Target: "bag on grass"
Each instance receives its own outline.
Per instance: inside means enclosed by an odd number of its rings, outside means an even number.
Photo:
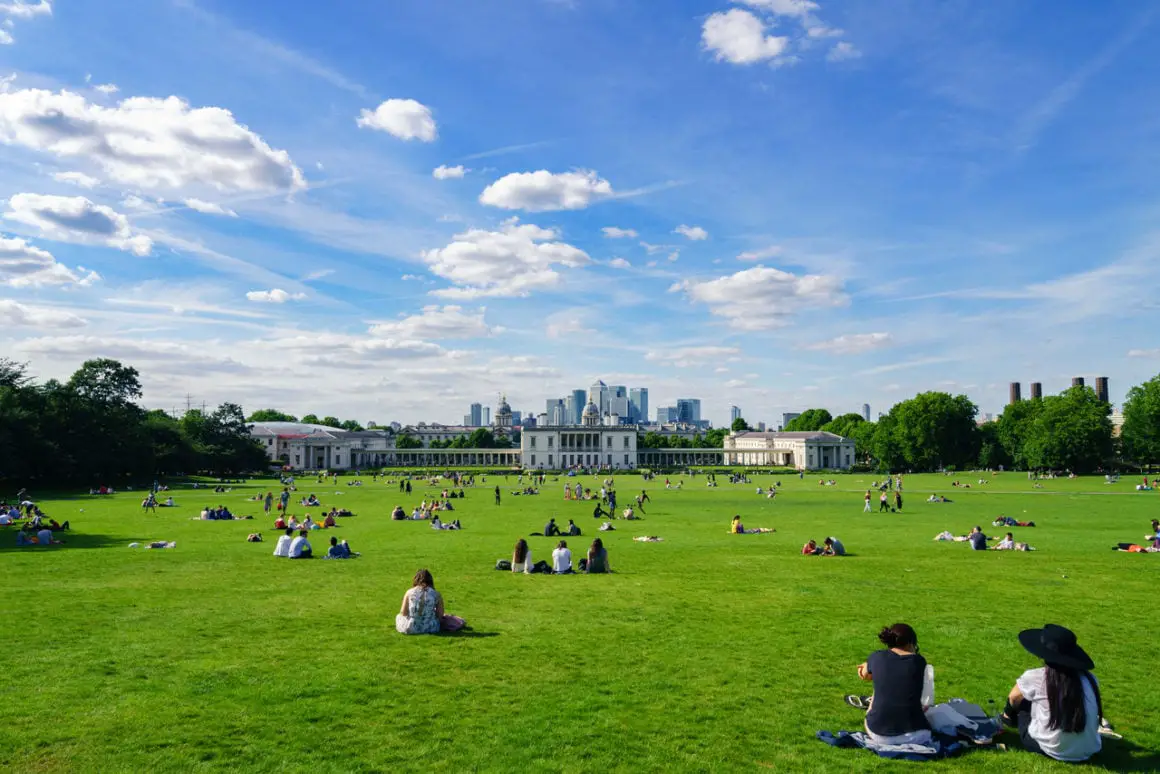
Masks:
[[[545,560],[540,560],[534,564],[531,573],[551,573],[551,565]]]
[[[511,571],[511,561],[502,559],[496,562],[495,569],[499,571]]]

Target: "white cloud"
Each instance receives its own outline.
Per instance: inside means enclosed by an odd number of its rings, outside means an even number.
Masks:
[[[1128,357],[1135,358],[1160,358],[1160,349],[1132,349],[1127,353]]]
[[[611,239],[630,238],[634,239],[638,237],[638,232],[632,229],[624,229],[617,227],[603,227],[602,231],[605,237]]]
[[[111,95],[116,93],[119,91],[119,87],[111,83],[101,84],[94,87],[96,91],[100,92],[106,95]]]
[[[291,293],[279,288],[274,288],[270,290],[265,290],[251,291],[246,293],[247,299],[254,302],[265,303],[272,303],[281,304],[291,300],[301,300],[307,297],[305,293]]]
[[[674,250],[667,255],[667,260],[671,262],[676,262],[679,258],[679,254],[680,256],[679,250]]]
[[[195,198],[188,198],[184,200],[184,204],[191,209],[204,214],[218,215],[230,217],[238,217],[235,211],[218,204]]]
[[[623,258],[617,257],[610,260],[608,264],[610,267],[620,269],[627,269],[631,267],[630,262]]]
[[[717,61],[726,61],[736,64],[751,64],[765,60],[776,59],[784,54],[789,43],[788,37],[765,35],[766,25],[754,14],[741,9],[732,9],[728,11],[711,14],[704,23],[702,31],[702,43],[704,48],[713,53]]]
[[[11,300],[0,299],[0,318],[5,325],[34,327],[41,328],[73,328],[86,326],[88,322],[84,319],[72,313],[55,308],[36,306],[30,306]]]
[[[690,226],[683,224],[674,229],[673,233],[681,235],[692,241],[702,241],[707,239],[709,235],[705,229],[699,226]]]
[[[429,107],[411,99],[390,99],[383,102],[373,111],[364,108],[356,122],[359,127],[383,131],[397,138],[408,141],[414,139],[424,142],[433,142],[437,136],[437,126]]]
[[[459,306],[448,305],[442,307],[433,305],[424,307],[420,313],[396,321],[377,323],[370,328],[369,334],[375,337],[411,340],[418,339],[462,339],[488,337],[493,333],[493,329],[485,323],[485,309],[465,310]]]
[[[733,379],[725,382],[724,387],[731,389],[736,389],[745,387],[749,384],[745,380],[737,379]]]
[[[39,15],[52,15],[52,4],[50,0],[39,0],[33,4],[27,0],[10,0],[6,2],[0,2],[0,14],[14,18],[29,19]]]
[[[546,169],[533,172],[511,173],[490,184],[480,195],[479,200],[482,204],[512,210],[522,209],[531,212],[583,209],[595,201],[610,197],[614,194],[611,184],[590,170],[579,170],[563,173],[550,173]]]
[[[3,29],[0,29],[0,45],[9,45],[14,43],[14,39],[10,33]]]
[[[672,285],[670,292],[684,291],[690,301],[707,305],[713,315],[726,319],[731,328],[751,331],[766,330],[787,325],[795,314],[809,308],[842,306],[849,302],[842,290],[842,281],[835,276],[817,275],[797,275],[775,269],[758,266],[710,281],[688,280]]]
[[[450,167],[445,165],[441,165],[434,169],[432,174],[434,178],[439,180],[454,179],[462,179],[468,170],[461,165]]]
[[[582,250],[559,240],[559,232],[530,224],[520,224],[515,217],[502,224],[499,231],[471,229],[454,237],[452,242],[445,247],[422,252],[422,257],[435,274],[453,283],[456,287],[433,291],[438,296],[463,299],[483,297],[527,296],[531,291],[555,286],[561,278],[553,266],[578,267],[590,262],[589,256]]]
[[[772,246],[759,250],[742,252],[737,256],[737,260],[744,261],[756,261],[781,256],[784,252],[784,248],[777,245]]]
[[[587,315],[586,310],[580,308],[562,310],[551,315],[547,318],[545,331],[547,336],[554,339],[569,336],[589,336],[594,335],[596,331],[587,327],[586,322]]]
[[[641,241],[640,246],[644,248],[649,255],[666,250],[671,249],[672,245],[666,245],[652,244],[647,242]]]
[[[734,360],[742,353],[737,347],[708,346],[684,347],[667,350],[656,350],[646,353],[645,360],[680,367],[695,367],[725,360]]]
[[[836,62],[854,59],[861,57],[862,55],[861,51],[848,42],[843,41],[834,45],[830,50],[826,57],[828,61]]]
[[[808,345],[804,349],[829,352],[835,354],[858,354],[890,346],[894,342],[891,334],[883,332],[875,333],[842,335],[833,339]]]
[[[34,246],[19,238],[6,238],[0,235],[0,285],[15,287],[33,287],[53,285],[89,285],[101,278],[94,271],[82,276],[56,261],[52,254]]]
[[[0,93],[7,93],[11,85],[15,81],[17,77],[15,73],[5,76],[0,76]],[[0,35],[3,35],[3,31],[0,29]],[[0,44],[4,44],[1,38],[0,40]]]
[[[99,166],[112,181],[147,189],[179,189],[193,186],[221,190],[264,191],[295,190],[305,186],[304,178],[285,150],[273,150],[261,137],[237,121],[229,111],[215,106],[193,109],[179,97],[157,98],[140,97],[125,99],[113,107],[99,106],[74,93],[26,89],[0,94],[0,143],[22,146],[64,158],[82,158]]]
[[[149,237],[133,232],[126,217],[107,206],[96,204],[84,196],[70,197],[21,193],[13,196],[8,200],[9,211],[4,214],[4,218],[37,228],[45,238],[66,242],[106,245],[141,256],[150,255],[154,243]]]
[[[80,172],[61,172],[53,174],[53,178],[59,182],[69,183],[87,189],[91,189],[100,184],[100,180],[96,178]]]
[[[305,275],[302,279],[303,282],[308,282],[322,279],[335,273],[335,269],[328,268],[324,269],[320,269],[312,271]]]
[[[207,354],[225,347],[206,346],[206,341],[194,344],[79,335],[66,336],[33,338],[19,342],[17,346],[21,351],[44,357],[78,358],[107,357],[129,362],[168,363],[196,369],[200,374],[207,371],[246,372],[251,368],[230,358]]]

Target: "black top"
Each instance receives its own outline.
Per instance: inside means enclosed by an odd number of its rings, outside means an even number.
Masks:
[[[987,547],[987,537],[981,532],[976,532],[969,535],[970,542],[974,550],[985,550]]]
[[[926,664],[924,657],[918,654],[901,656],[890,650],[880,650],[869,655],[866,665],[872,676],[874,689],[873,701],[866,719],[867,728],[873,733],[882,736],[894,736],[931,728],[923,712],[921,701]]]

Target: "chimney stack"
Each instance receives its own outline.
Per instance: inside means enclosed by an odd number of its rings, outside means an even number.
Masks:
[[[1017,382],[1010,383],[1009,404],[1014,404],[1021,401],[1021,383]]]
[[[1031,399],[1042,399],[1043,396],[1042,391],[1042,384],[1039,382],[1033,382],[1030,386],[1030,395]]]
[[[1097,377],[1095,390],[1098,399],[1104,402],[1109,402],[1109,388],[1108,377]]]
[[[1073,377],[1072,382],[1072,387],[1085,387],[1085,380],[1082,376],[1080,377]]]

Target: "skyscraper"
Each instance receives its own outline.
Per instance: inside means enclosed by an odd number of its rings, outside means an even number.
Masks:
[[[599,409],[601,416],[608,412],[608,407],[609,389],[602,380],[598,380],[590,386],[588,396],[590,400]]]
[[[581,423],[583,411],[587,403],[587,395],[585,391],[581,389],[574,389],[571,393],[573,403],[572,412],[569,416],[569,424],[580,426]]]
[[[483,407],[482,422],[482,426],[486,427],[491,425],[491,409],[488,405]]]
[[[546,408],[547,424],[555,426],[567,424],[565,412],[565,400],[558,398],[554,398],[546,400]]]
[[[676,407],[668,406],[664,406],[656,408],[656,422],[659,424],[664,424],[677,421],[677,411]]]
[[[683,423],[693,424],[701,422],[701,403],[700,399],[680,398],[676,400],[677,417],[677,421]]]
[[[800,412],[788,412],[782,414],[782,427],[783,431],[787,427],[792,420],[797,418],[801,415]]]
[[[740,408],[733,404],[730,408],[730,423],[734,422],[738,419],[742,418],[742,412]]]
[[[871,420],[871,405],[867,403],[863,405],[862,413],[863,419],[867,422]]]
[[[1108,377],[1096,377],[1096,383],[1095,390],[1098,399],[1104,402],[1109,402],[1109,386]]]
[[[649,419],[649,409],[648,388],[634,388],[629,391],[630,401],[630,421],[634,423],[647,423]]]
[[[478,403],[472,403],[470,406],[470,419],[469,426],[476,427],[480,427],[482,424],[482,404]]]

